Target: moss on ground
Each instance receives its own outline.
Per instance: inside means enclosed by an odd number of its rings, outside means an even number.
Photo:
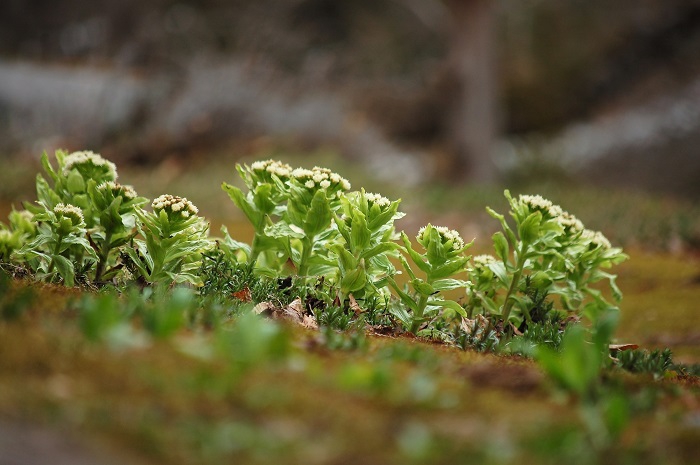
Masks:
[[[292,353],[282,361],[266,360],[240,370],[234,358],[208,357],[197,351],[198,343],[213,335],[205,330],[187,330],[168,340],[153,341],[147,346],[120,349],[88,342],[81,333],[71,303],[80,293],[56,286],[35,285],[38,296],[31,308],[15,322],[0,322],[0,417],[6,422],[39,425],[71,431],[85,442],[110,445],[108,451],[120,451],[145,463],[220,463],[238,460],[248,463],[480,463],[618,463],[622,462],[688,464],[700,453],[700,412],[698,379],[670,378],[656,381],[650,376],[611,374],[613,383],[624,387],[636,411],[631,424],[613,446],[598,454],[586,446],[575,404],[557,394],[532,360],[462,351],[409,338],[369,336],[365,350],[330,351],[319,333],[295,326],[283,326],[284,335],[292,340]],[[620,269],[620,283],[626,293],[619,337],[645,346],[665,334],[673,337],[694,332],[692,310],[700,291],[693,279],[696,265],[676,258],[632,252],[632,259]]]

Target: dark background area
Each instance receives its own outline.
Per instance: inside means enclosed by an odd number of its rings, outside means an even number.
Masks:
[[[440,178],[453,165],[455,102],[463,79],[453,68],[451,58],[465,52],[455,40],[454,2],[406,0],[360,0],[346,3],[329,0],[204,0],[195,2],[160,0],[33,1],[5,0],[0,6],[0,126],[3,154],[32,153],[57,145],[72,148],[89,147],[126,160],[147,162],[233,144],[244,153],[261,137],[303,149],[331,145],[346,157],[367,158],[406,156],[428,166],[425,172]],[[621,184],[697,197],[700,161],[695,149],[700,127],[700,117],[692,110],[700,95],[700,2],[692,0],[494,0],[489,27],[496,43],[493,51],[496,121],[491,153],[501,174],[525,163],[556,164],[586,181]],[[459,121],[466,127],[480,123],[476,121]]]

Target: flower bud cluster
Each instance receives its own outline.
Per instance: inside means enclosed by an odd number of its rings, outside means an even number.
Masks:
[[[164,211],[169,214],[175,214],[179,213],[183,218],[188,218],[191,216],[198,214],[198,208],[185,198],[168,194],[164,194],[155,199],[152,203],[152,207],[155,212]]]
[[[539,211],[550,218],[555,220],[567,233],[581,233],[584,229],[584,225],[578,218],[564,210],[560,206],[555,204],[539,195],[520,195],[518,201],[521,205],[525,205],[530,212]]]
[[[60,203],[53,208],[53,212],[57,215],[58,218],[69,218],[73,226],[81,225],[84,221],[84,217],[81,208],[68,204]]]
[[[601,232],[585,229],[581,234],[582,239],[586,240],[596,248],[610,249],[612,247],[609,241]]]
[[[302,168],[295,169],[291,172],[291,176],[308,189],[313,189],[317,186],[323,189],[335,188],[339,188],[346,191],[352,187],[349,181],[337,174],[326,168],[316,167],[310,170]]]
[[[275,160],[269,159],[270,160],[259,161],[253,162],[250,168],[252,172],[265,172],[276,175],[279,179],[285,179],[289,178],[293,170],[291,166],[285,163],[280,162]]]
[[[422,243],[426,240],[425,233],[427,230],[428,226],[437,231],[441,238],[443,244],[451,241],[453,250],[457,251],[463,249],[465,246],[465,242],[461,237],[458,231],[454,230],[450,230],[449,228],[441,226],[436,226],[428,225],[420,228],[419,232],[417,236],[417,240]]]
[[[137,194],[133,187],[129,185],[122,185],[113,181],[108,181],[99,185],[97,189],[101,191],[111,191],[114,197],[120,196],[127,200],[132,200],[136,198]]]
[[[551,218],[556,218],[564,213],[562,209],[557,205],[539,195],[520,195],[518,199],[519,203],[526,206],[530,212],[540,211],[544,214],[548,214]]]
[[[383,208],[388,207],[391,203],[389,199],[378,194],[372,193],[365,193],[365,197],[370,204],[373,204]]]
[[[116,180],[118,176],[115,164],[105,159],[101,156],[91,151],[81,151],[77,152],[74,152],[66,156],[63,161],[63,174],[67,176],[73,168],[77,169],[82,175],[84,171],[92,170],[93,168],[97,168],[104,173],[104,177],[112,180]]]
[[[474,269],[482,269],[487,268],[490,264],[494,264],[498,262],[496,258],[491,255],[485,254],[476,256],[472,257],[473,265]]]
[[[577,218],[573,215],[563,210],[562,212],[556,219],[559,224],[563,227],[566,232],[573,233],[579,233],[584,231],[584,226],[582,222]]]

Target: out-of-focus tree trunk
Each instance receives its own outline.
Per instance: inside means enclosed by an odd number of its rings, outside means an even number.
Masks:
[[[450,14],[451,26],[451,36],[449,63],[451,73],[454,77],[456,92],[453,99],[447,134],[449,139],[451,155],[446,172],[449,178],[454,181],[468,180],[472,182],[487,183],[493,182],[497,175],[492,155],[496,135],[497,119],[497,80],[495,70],[495,26],[496,2],[492,0],[444,0]]]

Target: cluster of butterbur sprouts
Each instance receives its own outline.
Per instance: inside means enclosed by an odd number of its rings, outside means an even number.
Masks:
[[[548,334],[544,326],[563,330],[568,322],[584,319],[593,323],[617,310],[607,295],[618,301],[622,297],[608,268],[626,259],[620,248],[614,248],[601,233],[587,230],[580,221],[543,197],[505,193],[510,209],[510,218],[488,209],[502,227],[493,237],[494,255],[467,256],[471,244],[464,241],[457,230],[426,224],[414,238],[395,229],[395,221],[405,216],[399,209],[400,200],[391,200],[363,189],[353,191],[348,180],[325,168],[296,168],[272,159],[235,167],[242,180],[241,187],[223,182],[222,188],[250,221],[255,234],[250,244],[236,240],[224,226],[220,238],[209,236],[209,225],[190,201],[175,195],[163,195],[150,202],[130,186],[119,184],[115,165],[94,152],[57,152],[55,167],[44,153],[42,163],[46,174],[36,176],[37,201],[25,204],[25,210],[10,212],[8,225],[0,224],[0,259],[5,265],[25,270],[41,281],[88,286],[186,286],[206,293],[224,292],[226,276],[216,277],[224,260],[229,270],[244,269],[262,281],[294,279],[296,296],[317,319],[326,311],[366,320],[367,326],[388,326],[394,331],[435,338],[460,345],[490,348],[503,337]],[[610,293],[596,283],[607,281]],[[207,266],[215,256],[218,267]]]
[[[215,245],[208,237],[208,223],[197,215],[197,208],[184,198],[170,195],[160,196],[151,203],[149,212],[145,208],[149,199],[138,196],[133,187],[117,183],[118,174],[114,164],[95,153],[83,151],[69,154],[60,150],[56,154],[57,167],[53,166],[45,154],[41,157],[47,179],[40,173],[36,179],[37,201],[25,204],[25,210],[10,212],[8,225],[0,225],[0,260],[30,270],[38,280],[72,286],[76,284],[100,286],[107,284],[125,286],[129,284],[189,283],[196,286],[202,284],[198,273],[202,255]]]

